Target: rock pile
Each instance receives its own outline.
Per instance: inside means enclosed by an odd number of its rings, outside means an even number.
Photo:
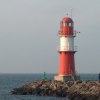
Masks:
[[[23,86],[18,88],[14,88],[13,91],[11,91],[12,94],[25,95],[32,95],[47,96],[53,96],[64,97],[68,96],[71,100],[100,100],[100,81],[71,81],[63,82],[51,80],[46,81],[42,80],[38,81],[34,81],[31,83],[26,84]]]

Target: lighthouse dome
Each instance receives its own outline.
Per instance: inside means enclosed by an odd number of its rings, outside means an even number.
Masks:
[[[71,18],[67,17],[64,18],[60,21],[63,22],[64,24],[64,22],[68,23],[72,23],[73,21]]]

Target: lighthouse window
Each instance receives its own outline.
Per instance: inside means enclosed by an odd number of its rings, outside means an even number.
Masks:
[[[69,26],[69,23],[66,23],[66,26]]]
[[[72,23],[69,23],[69,26],[72,26]]]
[[[66,26],[66,23],[63,23],[63,26]]]

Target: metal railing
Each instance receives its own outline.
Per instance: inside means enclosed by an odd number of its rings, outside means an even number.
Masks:
[[[58,31],[58,35],[61,36],[67,36],[65,37],[70,36],[76,37],[77,32],[75,30],[72,35],[62,35],[60,34],[64,31]]]

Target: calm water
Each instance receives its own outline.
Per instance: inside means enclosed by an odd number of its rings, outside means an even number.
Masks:
[[[31,96],[16,95],[11,95],[10,92],[13,88],[22,86],[23,85],[26,83],[31,82],[34,80],[38,80],[43,78],[43,74],[0,74],[0,100],[68,100],[68,98],[49,97],[45,96],[46,97],[34,96],[29,95]],[[98,80],[98,75],[96,74],[80,74],[82,80]],[[48,78],[48,79],[52,79],[54,75],[55,74],[47,74]]]

